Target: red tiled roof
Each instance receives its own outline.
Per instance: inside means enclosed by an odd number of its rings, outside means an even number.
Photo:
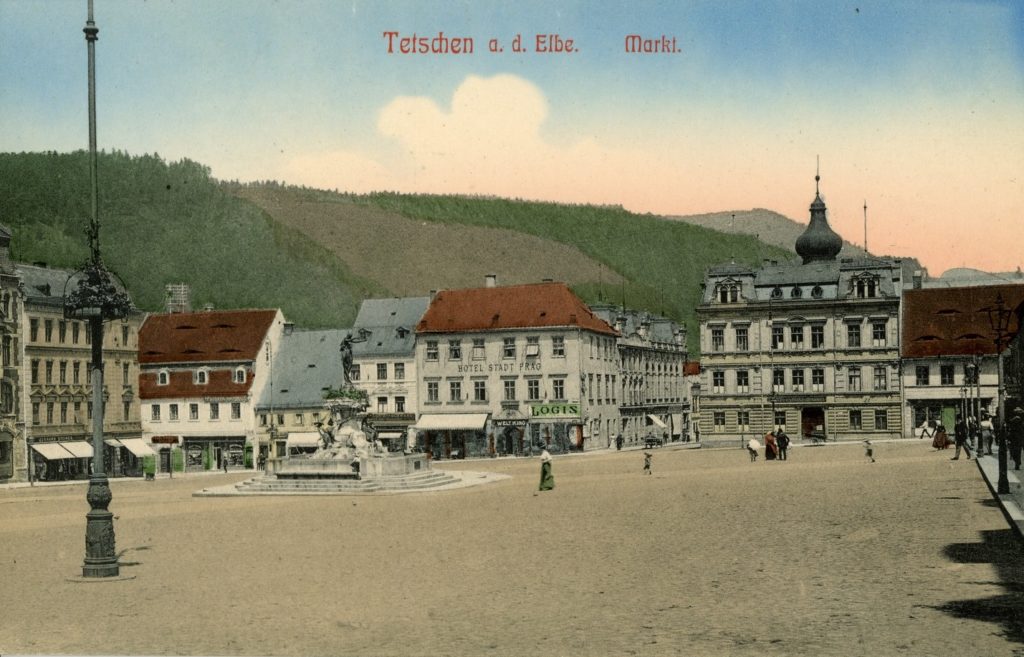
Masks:
[[[1001,294],[1007,310],[1019,311],[1024,299],[1024,285],[1003,285],[905,290],[903,300],[903,322],[901,348],[903,358],[917,358],[964,355],[983,355],[996,353],[995,335],[986,309],[995,305],[997,295]],[[1008,327],[1011,337],[1019,331],[1017,315],[1014,311]]]
[[[603,320],[598,317],[563,283],[542,283],[536,284],[439,291],[417,326],[417,333],[441,333],[498,330],[515,328],[574,327],[615,336],[617,332]]]
[[[150,364],[231,361],[247,361],[255,358],[276,315],[277,310],[236,310],[232,311],[209,311],[188,313],[157,314],[148,316],[139,331],[139,365]]]
[[[139,378],[139,394],[141,400],[158,399],[212,397],[233,397],[244,396],[248,393],[253,381],[253,373],[251,368],[246,368],[246,383],[237,383],[233,381],[234,368],[217,370],[211,368],[208,378],[208,383],[202,385],[194,384],[192,371],[169,371],[168,385],[157,385],[157,372],[142,372]]]

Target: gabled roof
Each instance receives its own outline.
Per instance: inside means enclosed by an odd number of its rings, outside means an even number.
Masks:
[[[279,349],[273,360],[269,381],[257,403],[257,409],[321,407],[324,400],[323,392],[326,387],[341,387],[344,379],[340,349],[341,342],[350,331],[346,329],[295,331],[282,337]]]
[[[155,314],[146,318],[139,332],[139,365],[171,363],[189,363],[235,361],[250,361],[255,359],[270,328],[279,310],[234,310],[185,313]]]
[[[430,304],[430,297],[421,297],[388,298],[380,299],[367,299],[362,302],[356,319],[353,325],[355,329],[361,328],[396,327],[403,326],[413,331]]]
[[[1003,285],[950,288],[932,288],[905,290],[903,297],[903,323],[901,349],[903,358],[920,358],[940,356],[989,355],[996,353],[995,335],[986,309],[995,305],[997,296],[1001,294],[1007,311],[1018,310],[1024,300],[1024,285],[1008,284]],[[1016,313],[1012,315],[1008,328],[1011,338],[1019,330]]]
[[[557,327],[578,328],[614,336],[619,334],[603,320],[598,317],[562,282],[523,285],[446,290],[437,293],[416,329],[417,333],[440,333]]]

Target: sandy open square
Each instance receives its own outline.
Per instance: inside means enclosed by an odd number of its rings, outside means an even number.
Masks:
[[[641,451],[555,457],[555,490],[536,494],[539,459],[465,462],[443,466],[511,474],[510,480],[460,490],[372,497],[192,498],[194,490],[244,478],[238,474],[112,483],[117,545],[128,581],[81,584],[65,580],[81,572],[86,506],[84,485],[0,490],[4,610],[0,631],[1,653],[272,655],[1006,655],[1024,654],[1024,555],[973,463],[933,450],[921,440],[876,445],[877,464],[867,463],[860,444],[791,449],[789,462],[749,462],[745,450],[654,449],[653,475],[643,476]]]

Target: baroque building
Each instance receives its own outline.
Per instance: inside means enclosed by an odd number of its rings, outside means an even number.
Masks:
[[[905,265],[898,259],[871,256],[837,259],[843,241],[828,225],[827,208],[816,186],[816,194],[810,207],[810,223],[795,245],[801,262],[779,263],[771,260],[758,269],[732,263],[712,267],[706,272],[698,315],[700,326],[701,371],[699,431],[702,441],[734,443],[781,428],[794,438],[835,439],[899,437],[902,425],[899,349],[899,312]]]

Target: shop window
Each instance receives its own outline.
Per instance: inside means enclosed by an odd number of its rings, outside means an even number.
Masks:
[[[740,432],[748,432],[750,429],[749,425],[750,423],[750,416],[749,411],[737,411],[737,427]]]
[[[851,430],[858,430],[862,429],[862,414],[861,410],[850,410],[849,415],[849,421]]]
[[[713,425],[715,433],[723,433],[725,430],[725,411],[715,411],[713,414]]]
[[[774,424],[776,428],[785,431],[787,422],[786,413],[785,411],[775,411],[773,419],[774,419]]]
[[[874,415],[875,425],[875,429],[880,431],[884,430],[888,430],[888,425],[887,412],[882,409],[876,409]]]

